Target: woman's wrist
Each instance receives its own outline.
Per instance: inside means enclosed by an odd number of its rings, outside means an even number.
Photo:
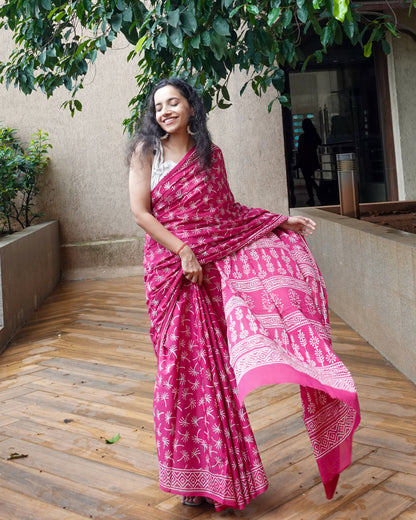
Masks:
[[[180,252],[188,245],[186,243],[182,243],[182,245],[177,249],[176,254],[177,255],[179,256]]]

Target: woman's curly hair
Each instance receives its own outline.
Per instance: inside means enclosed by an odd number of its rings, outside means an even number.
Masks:
[[[166,86],[170,85],[177,89],[180,93],[188,102],[194,114],[189,118],[189,129],[195,142],[196,151],[199,156],[200,164],[205,168],[210,166],[212,141],[207,126],[207,120],[205,108],[202,100],[194,88],[185,81],[181,79],[172,77],[172,78],[162,80],[155,86],[148,99],[147,104],[147,109],[137,131],[133,136],[129,148],[128,160],[129,162],[137,144],[142,143],[142,151],[145,155],[154,150],[158,140],[163,137],[165,133],[157,122],[154,98],[156,91]]]

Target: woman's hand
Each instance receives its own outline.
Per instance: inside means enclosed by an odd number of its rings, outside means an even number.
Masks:
[[[316,223],[312,220],[308,218],[300,216],[290,216],[285,222],[278,226],[280,229],[292,231],[304,236],[312,235],[316,228]]]
[[[181,261],[183,273],[186,279],[201,286],[203,279],[203,272],[202,267],[198,261],[194,253],[191,248],[187,245],[181,249],[179,254]]]

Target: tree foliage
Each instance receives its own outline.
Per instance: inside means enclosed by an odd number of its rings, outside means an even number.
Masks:
[[[374,42],[382,42],[385,51],[390,52],[386,34],[398,35],[392,17],[382,14],[369,17],[348,0],[148,0],[73,0],[65,3],[60,0],[12,0],[0,6],[0,28],[11,30],[16,46],[7,61],[0,63],[0,81],[18,86],[26,95],[39,88],[49,97],[62,84],[71,94],[65,105],[73,112],[83,109],[76,93],[82,88],[90,64],[94,63],[99,53],[105,54],[119,34],[123,34],[131,46],[128,60],[137,60],[137,95],[130,101],[131,117],[124,122],[130,130],[144,104],[153,80],[172,75],[181,76],[190,81],[203,95],[208,110],[213,102],[221,108],[229,107],[230,99],[227,87],[230,74],[235,68],[247,72],[247,80],[241,87],[242,92],[249,84],[259,96],[271,86],[280,102],[286,103],[284,67],[294,67],[301,61],[306,64],[309,59],[321,61],[328,47],[348,39],[352,44],[361,46],[365,56],[370,56]],[[315,34],[319,43],[311,56],[303,56],[300,44],[302,37]]]

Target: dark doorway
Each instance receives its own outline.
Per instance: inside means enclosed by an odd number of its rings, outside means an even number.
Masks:
[[[330,205],[339,203],[338,172],[342,169],[355,170],[358,178],[360,202],[379,202],[387,200],[387,194],[382,135],[380,125],[375,62],[373,58],[364,58],[361,49],[346,45],[332,48],[324,58],[322,63],[309,66],[306,72],[288,72],[291,101],[291,110],[285,109],[284,121],[287,158],[288,181],[291,207],[310,205]],[[321,139],[321,143],[317,149],[318,161],[314,174],[314,200],[311,201],[306,189],[305,179],[300,168],[299,145],[299,137],[303,133],[302,122],[306,119],[311,119]]]

